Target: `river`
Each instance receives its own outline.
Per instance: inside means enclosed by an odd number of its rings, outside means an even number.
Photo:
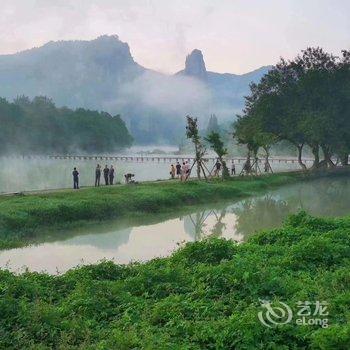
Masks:
[[[133,261],[146,261],[153,258],[168,255],[186,242],[199,240],[209,236],[222,237],[242,242],[259,230],[272,228],[280,226],[287,216],[302,209],[316,216],[339,216],[350,215],[350,178],[327,178],[285,186],[279,189],[258,196],[237,201],[227,202],[219,204],[188,208],[180,213],[150,215],[145,218],[117,220],[66,231],[49,232],[40,241],[22,248],[12,249],[0,251],[0,267],[9,269],[15,272],[20,272],[27,268],[31,271],[46,271],[51,274],[62,273],[73,267],[84,264],[95,263],[104,259],[112,260],[118,263],[127,263]]]

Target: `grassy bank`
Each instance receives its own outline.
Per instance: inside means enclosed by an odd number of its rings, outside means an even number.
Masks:
[[[184,183],[174,181],[147,183],[135,185],[94,188],[85,189],[80,191],[67,190],[49,193],[30,194],[0,197],[0,248],[6,248],[21,245],[25,240],[39,235],[47,227],[68,227],[83,221],[102,220],[113,218],[127,217],[131,215],[164,212],[190,205],[207,203],[230,199],[236,199],[266,190],[291,183],[313,179],[322,175],[318,174],[288,173],[257,177],[237,178],[225,181],[215,180],[208,182],[191,181]]]
[[[290,218],[284,227],[255,235],[248,243],[237,245],[230,241],[214,239],[188,244],[169,258],[157,259],[144,264],[119,266],[109,262],[78,268],[58,277],[28,272],[18,277],[7,271],[0,271],[0,349],[137,349],[297,349],[344,350],[350,348],[350,218],[338,219],[315,219],[302,213]],[[297,301],[327,301],[328,307],[328,327],[324,328],[319,325],[296,325]],[[290,323],[269,328],[261,324],[258,318],[258,312],[263,310],[258,299],[267,299],[278,305],[279,300],[289,305],[295,313]]]

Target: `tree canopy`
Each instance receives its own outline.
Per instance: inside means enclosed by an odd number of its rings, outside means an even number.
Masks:
[[[217,155],[223,167],[222,176],[224,178],[229,177],[229,172],[224,158],[227,154],[227,150],[224,146],[224,143],[221,138],[219,133],[217,132],[212,131],[205,139],[209,144],[210,146]]]
[[[333,166],[332,157],[338,157],[344,165],[348,163],[348,156],[350,152],[350,55],[349,51],[343,51],[341,57],[336,57],[319,48],[307,48],[293,60],[287,61],[283,59],[264,76],[258,84],[251,84],[251,93],[246,99],[245,108],[242,116],[239,116],[235,124],[235,136],[238,143],[247,145],[249,152],[256,153],[260,147],[266,149],[275,142],[283,140],[287,141],[294,145],[299,150],[299,162],[304,167],[301,156],[304,145],[308,145],[315,157],[314,167],[327,166]],[[324,158],[320,162],[320,150]]]
[[[20,96],[11,103],[4,99],[0,99],[0,154],[16,153],[23,154],[46,154],[52,152],[60,153],[95,152],[111,152],[117,149],[131,145],[132,139],[124,123],[119,115],[113,116],[105,112],[92,111],[80,108],[75,110],[65,108],[57,108],[51,99],[41,96],[36,97],[32,100],[24,96]]]

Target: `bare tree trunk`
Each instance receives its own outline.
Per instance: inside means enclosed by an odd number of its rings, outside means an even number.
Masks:
[[[319,145],[317,144],[318,145],[313,145],[311,148],[312,152],[314,156],[314,162],[312,168],[319,168],[320,164],[319,149]]]
[[[269,172],[271,170],[272,172],[272,170],[269,160],[269,155],[270,157],[269,151],[269,147],[263,146],[263,148],[265,152],[265,157],[264,168],[264,172]]]
[[[197,177],[200,181],[201,177],[200,173],[201,169],[200,161],[197,161]]]
[[[300,144],[296,145],[296,146],[298,150],[298,162],[301,167],[303,170],[307,170],[307,169],[306,165],[302,162],[302,152],[304,145],[305,144]]]
[[[254,156],[255,168],[255,175],[259,174],[258,173],[258,159],[257,152],[254,152]]]
[[[206,181],[207,181],[207,177],[203,166],[201,163],[200,168],[202,169],[203,175]]]
[[[200,173],[201,171],[201,161],[198,148],[198,145],[195,145],[196,160],[197,164],[197,177],[200,181],[201,177]]]
[[[246,161],[244,165],[246,173],[249,174],[251,173],[251,152],[252,151],[248,150]]]
[[[349,164],[349,154],[347,153],[345,153],[341,155],[340,158],[340,159],[342,166],[348,166]]]
[[[324,160],[326,164],[326,166],[331,167],[331,168],[336,166],[335,165],[332,160],[331,157],[331,153],[328,146],[323,145],[321,146],[324,156]]]

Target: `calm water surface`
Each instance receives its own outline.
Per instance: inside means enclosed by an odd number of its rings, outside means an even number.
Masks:
[[[151,215],[142,219],[138,218],[106,222],[68,231],[50,232],[39,242],[35,242],[23,248],[0,251],[0,267],[9,269],[16,272],[20,272],[27,268],[32,271],[46,271],[52,274],[60,273],[78,265],[95,263],[103,259],[109,259],[119,263],[127,263],[131,261],[145,261],[156,257],[167,256],[185,242],[199,240],[210,236],[223,237],[241,242],[257,231],[280,226],[285,218],[290,214],[302,209],[318,216],[339,216],[350,215],[350,178],[328,178],[306,183],[287,186],[263,195],[234,202],[204,207],[194,207],[185,212],[169,214]]]

